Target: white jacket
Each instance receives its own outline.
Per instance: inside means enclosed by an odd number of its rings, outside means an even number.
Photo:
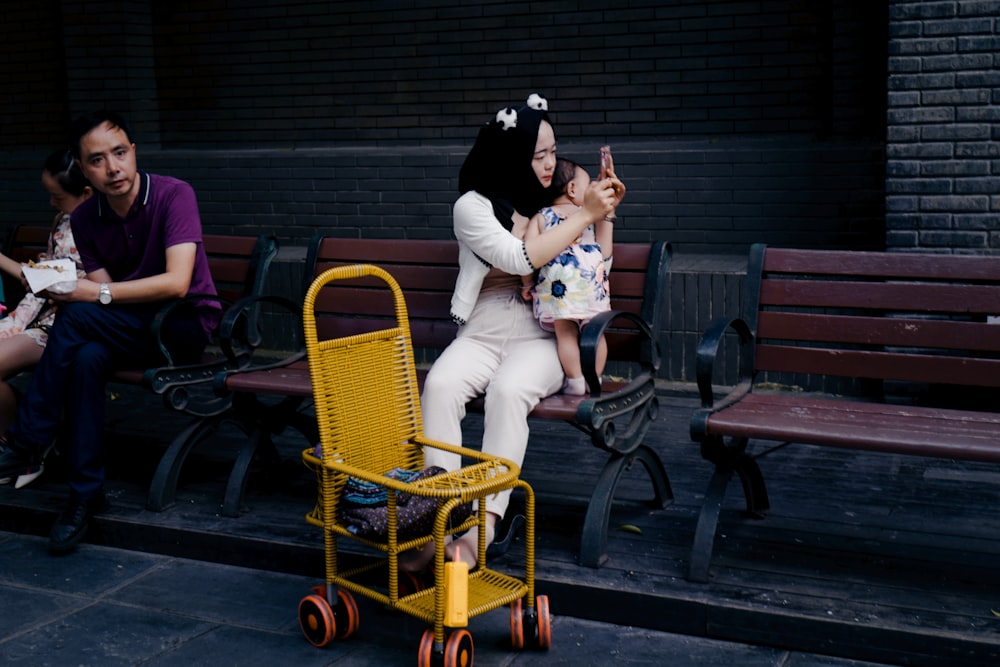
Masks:
[[[454,233],[459,244],[459,272],[451,303],[451,316],[460,325],[465,324],[478,298],[485,277],[492,267],[513,275],[528,275],[536,269],[530,261],[523,241],[514,237],[497,219],[490,200],[473,190],[459,197],[453,208]]]

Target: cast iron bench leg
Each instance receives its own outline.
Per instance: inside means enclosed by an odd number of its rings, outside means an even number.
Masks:
[[[640,445],[628,455],[613,455],[603,468],[591,497],[583,524],[580,549],[580,563],[585,566],[596,568],[601,567],[607,559],[606,548],[608,526],[613,499],[618,482],[622,473],[631,467],[635,459],[642,463],[653,485],[654,497],[649,504],[658,509],[664,509],[673,498],[667,474],[659,457],[654,450],[644,445]]]
[[[769,508],[769,500],[761,471],[755,459],[743,452],[737,458],[737,469],[716,465],[713,475],[709,482],[696,527],[690,558],[688,580],[703,583],[708,581],[708,574],[721,507],[728,484],[734,472],[738,474],[742,484],[745,498],[747,515],[754,518],[762,518]]]
[[[258,427],[249,434],[240,448],[229,477],[224,497],[222,515],[229,517],[237,517],[241,514],[245,489],[250,466],[257,454],[262,451],[268,450],[268,458],[277,460],[279,458],[273,444],[268,435],[263,429]]]
[[[215,431],[220,417],[216,416],[199,419],[179,433],[172,441],[158,463],[150,488],[147,504],[148,510],[160,512],[172,506],[175,501],[176,489],[180,471],[189,453],[196,445]]]
[[[770,508],[768,495],[762,473],[756,459],[745,453],[740,456],[736,470],[742,485],[746,504],[746,512],[748,517],[759,519],[764,517]]]
[[[708,573],[719,516],[726,489],[732,475],[732,469],[721,469],[717,466],[708,484],[696,527],[690,558],[688,579],[694,582],[705,583],[708,579]]]
[[[243,500],[250,466],[256,458],[263,458],[268,466],[279,466],[281,457],[270,435],[271,431],[279,433],[287,426],[292,427],[304,437],[306,442],[311,444],[318,441],[317,427],[314,418],[293,409],[301,403],[301,399],[284,399],[279,413],[283,418],[275,423],[268,419],[257,423],[254,427],[241,426],[247,433],[247,438],[241,447],[229,476],[225,493],[222,514],[228,517],[238,517],[243,509]]]

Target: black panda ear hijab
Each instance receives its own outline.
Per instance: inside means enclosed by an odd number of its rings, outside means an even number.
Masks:
[[[518,119],[518,110],[512,107],[505,107],[497,112],[494,121],[504,132],[517,127]],[[544,113],[548,111],[548,102],[545,97],[537,93],[532,93],[527,100],[525,108],[530,109]]]
[[[501,109],[481,126],[475,142],[461,168],[458,183],[461,195],[473,189],[493,201],[506,200],[521,214],[530,217],[547,203],[548,197],[531,165],[542,121],[548,122],[548,103],[545,97],[537,93],[531,93],[525,105],[516,107],[510,106]]]
[[[532,93],[528,98],[526,103],[528,107],[540,111],[548,112],[548,102],[545,97],[537,93]]]

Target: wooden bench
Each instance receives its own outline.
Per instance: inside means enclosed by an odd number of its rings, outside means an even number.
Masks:
[[[996,413],[1000,371],[1000,327],[987,318],[1000,312],[1000,257],[779,249],[755,244],[750,252],[741,317],[716,319],[707,330],[697,349],[696,372],[702,407],[692,414],[690,437],[700,444],[703,457],[715,465],[697,524],[689,567],[690,580],[707,581],[716,528],[726,487],[734,472],[742,482],[748,514],[761,517],[770,507],[758,458],[747,451],[748,440],[811,444],[880,452],[1000,463],[1000,414]],[[721,401],[714,400],[712,367],[733,331],[739,340],[740,372],[739,382]],[[793,387],[779,379],[794,378]]]
[[[211,383],[218,372],[239,368],[250,362],[254,348],[261,342],[260,309],[241,309],[241,316],[230,323],[225,341],[213,341],[199,362],[194,364],[176,364],[162,343],[165,363],[158,367],[120,370],[112,374],[111,381],[145,388],[160,396],[169,408],[196,417],[195,423],[176,436],[161,459],[150,486],[149,507],[158,511],[172,504],[178,475],[187,453],[211,433],[219,415],[227,413],[233,397],[216,395]],[[220,304],[226,308],[245,298],[264,293],[269,266],[278,251],[278,240],[272,235],[248,236],[206,234],[203,241]],[[20,263],[37,258],[38,253],[46,250],[49,228],[22,224],[10,231],[3,252]],[[190,294],[186,299],[177,300],[165,306],[152,325],[157,341],[163,321],[188,300],[205,298]],[[19,282],[13,281],[9,305],[14,306],[24,293]]]
[[[656,339],[660,317],[660,304],[671,256],[669,243],[658,242],[651,244],[616,243],[611,281],[613,311],[595,319],[581,335],[582,360],[592,395],[585,397],[557,394],[544,399],[531,414],[532,418],[566,421],[588,435],[594,445],[608,454],[591,496],[582,529],[580,561],[596,568],[606,560],[607,523],[620,474],[638,460],[651,478],[654,494],[652,506],[663,508],[673,497],[660,457],[642,442],[657,412],[655,378],[660,359]],[[457,330],[448,313],[458,265],[458,250],[455,241],[315,238],[310,245],[304,283],[335,265],[373,263],[388,271],[403,288],[417,362],[426,367],[453,339]],[[313,395],[305,356],[301,352],[268,367],[250,367],[218,375],[217,391],[234,394],[233,411],[255,434],[249,446],[271,448],[267,434],[277,432],[287,423],[316,443],[315,420],[296,410]],[[362,281],[336,282],[317,299],[317,328],[322,339],[377,329],[394,316],[385,288],[374,290]],[[597,343],[602,332],[607,334],[610,373],[629,376],[621,380],[605,379],[601,385],[593,369]],[[223,338],[230,318],[239,317],[235,308],[222,323]],[[483,409],[481,397],[467,406],[474,411]],[[225,513],[238,512],[239,508],[230,504]]]

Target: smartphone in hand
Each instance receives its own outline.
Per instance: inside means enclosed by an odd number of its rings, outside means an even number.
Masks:
[[[600,154],[599,181],[609,176],[614,173],[614,165],[612,156],[610,146],[606,145],[600,148]]]

